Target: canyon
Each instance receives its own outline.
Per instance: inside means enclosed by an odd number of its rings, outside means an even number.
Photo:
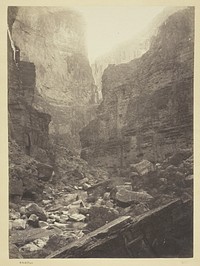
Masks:
[[[194,9],[190,7],[167,11],[165,16],[159,15],[157,26],[143,38],[136,41],[136,45],[131,50],[132,40],[122,49],[113,54],[110,59],[106,56],[97,61],[95,65],[90,66],[85,41],[84,21],[80,14],[73,9],[57,7],[8,7],[8,131],[9,153],[9,228],[10,258],[46,258],[93,257],[192,257],[193,251],[192,225],[193,201],[193,90],[194,46]],[[161,222],[157,230],[151,225],[156,222],[155,217]],[[127,52],[124,57],[121,53],[123,49]],[[102,75],[102,91],[100,83]],[[112,250],[108,248],[110,243]]]
[[[109,65],[104,72],[102,79],[102,91],[103,99],[97,111],[97,118],[91,121],[80,133],[82,146],[82,157],[93,165],[106,166],[112,170],[115,166],[123,168],[127,168],[130,164],[135,162],[142,157],[155,163],[162,161],[179,149],[183,149],[192,148],[193,128],[192,118],[193,108],[193,63],[194,32],[193,23],[194,15],[192,9],[187,9],[178,12],[170,16],[160,27],[157,36],[153,38],[151,45],[148,51],[139,58],[133,60],[128,63],[117,65]]]

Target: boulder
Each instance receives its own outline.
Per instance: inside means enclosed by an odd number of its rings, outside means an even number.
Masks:
[[[104,202],[105,204],[105,201],[101,198],[100,198],[96,201],[95,206],[98,207],[99,207],[103,205]]]
[[[65,191],[69,193],[73,192],[73,188],[70,186],[65,186],[64,188],[64,192]]]
[[[48,223],[43,221],[39,221],[39,226],[40,228],[47,229],[49,225]]]
[[[127,185],[125,184],[123,185],[116,186],[117,191],[121,191],[119,190],[124,189],[131,191],[132,191],[132,185],[128,184]]]
[[[86,207],[85,206],[85,205],[82,200],[79,200],[72,203],[73,204],[68,205],[68,213],[71,215],[77,213],[79,213],[79,209],[82,208]]]
[[[103,196],[104,201],[105,200],[109,200],[110,198],[110,193],[109,192],[105,192]]]
[[[31,252],[36,251],[40,249],[40,247],[39,247],[35,244],[33,242],[29,243],[23,246],[18,250],[23,253],[24,252]]]
[[[31,216],[29,215],[34,214],[38,216],[40,220],[45,221],[47,220],[47,216],[44,210],[35,203],[31,203],[27,205],[26,208],[26,212],[27,216]]]
[[[111,208],[113,208],[114,204],[110,201],[108,201],[105,203],[106,207]]]
[[[85,215],[87,215],[89,213],[89,209],[87,208],[79,208],[79,213]]]
[[[34,240],[33,243],[39,247],[40,249],[44,247],[47,243],[49,239],[49,237],[42,237],[44,238]]]
[[[67,215],[68,215],[68,211],[64,210],[60,212],[62,213],[60,214]]]
[[[67,215],[62,214],[60,217],[60,221],[59,219],[60,223],[67,223],[65,222],[69,220],[69,216]]]
[[[67,228],[66,224],[57,222],[55,222],[54,225],[55,226],[60,229],[66,229]]]
[[[49,199],[50,200],[42,200],[42,203],[45,205],[47,205],[51,203],[53,201]]]
[[[26,209],[23,205],[22,208],[21,206],[19,211],[21,215],[25,215],[26,213]]]
[[[141,202],[146,202],[154,198],[146,192],[144,191],[140,192],[136,192],[124,189],[119,190],[116,194],[116,200],[118,200],[120,202],[124,203]]]
[[[77,192],[79,199],[83,200],[81,201],[86,201],[86,200],[88,196],[87,191],[77,191]]]
[[[16,210],[11,209],[9,212],[9,219],[12,220],[19,219],[20,217],[20,213],[15,211]]]
[[[49,218],[48,217],[47,222],[49,225],[54,223],[55,221],[55,219]]]
[[[65,205],[69,205],[70,204],[78,199],[78,194],[76,193],[72,194],[67,194],[64,199],[64,203]]]
[[[70,205],[76,205],[76,206],[81,208],[82,206],[84,209],[85,205],[84,202],[82,200],[78,200],[74,202]]]
[[[88,182],[90,180],[87,178],[88,177],[84,178],[81,180],[79,182],[80,185],[84,185],[83,184]]]
[[[33,227],[35,228],[39,227],[39,217],[37,215],[33,214],[32,213],[28,219],[27,223]]]
[[[45,181],[49,181],[51,179],[53,171],[53,167],[47,164],[39,163],[37,163],[38,176],[41,180]]]
[[[80,221],[84,221],[86,217],[84,216],[86,215],[75,213],[71,215],[70,214],[70,219],[71,219],[78,222]]]
[[[84,183],[83,185],[83,189],[85,190],[89,190],[87,189],[91,188],[91,185],[87,183]]]
[[[26,220],[20,219],[15,219],[12,223],[12,228],[18,230],[25,230],[26,228]]]
[[[149,173],[149,172],[154,171],[154,167],[152,163],[147,160],[143,160],[140,162],[135,164],[131,164],[130,167],[130,169],[133,173],[133,171],[138,173],[138,174],[142,176]]]
[[[166,186],[167,182],[167,179],[165,178],[161,178],[159,179],[161,184],[165,184]]]

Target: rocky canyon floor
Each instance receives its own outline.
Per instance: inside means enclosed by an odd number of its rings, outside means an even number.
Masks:
[[[126,42],[110,53],[96,60],[94,64],[89,63],[86,41],[84,18],[77,10],[59,7],[8,7],[8,27],[7,31],[8,53],[8,132],[9,154],[9,255],[11,259],[37,258],[193,258],[193,92],[194,58],[194,7],[166,8],[155,19],[147,30]]]
[[[188,150],[182,150],[155,167],[149,162],[145,160],[133,165],[124,172],[111,175],[100,169],[93,169],[87,166],[85,170],[80,168],[82,161],[73,156],[67,156],[69,170],[67,176],[71,175],[71,182],[59,182],[54,175],[50,182],[39,181],[43,191],[39,200],[34,200],[34,194],[24,193],[19,202],[10,203],[9,224],[10,258],[44,258],[50,256],[68,244],[81,240],[92,232],[94,236],[100,234],[94,230],[107,226],[103,239],[109,243],[109,231],[114,226],[110,222],[114,221],[121,226],[122,231],[127,234],[127,225],[121,225],[120,217],[130,217],[136,221],[144,214],[148,217],[147,224],[151,225],[147,231],[150,244],[141,246],[142,238],[138,244],[139,250],[131,256],[138,257],[154,257],[156,252],[156,257],[192,257],[192,217],[193,179],[192,169],[193,161],[192,151]],[[126,249],[121,255],[118,251],[115,257],[131,257],[125,242],[119,241],[113,243],[116,249]],[[161,213],[152,226],[152,212],[162,206],[166,214]],[[184,217],[180,212],[182,208],[179,201],[183,204],[191,204],[184,212]],[[177,201],[178,206],[172,211],[166,206]],[[109,253],[102,243],[102,256],[109,257]],[[30,164],[27,160],[25,168],[20,165],[21,173],[24,173]],[[167,219],[172,216],[178,224],[173,223],[173,227]],[[19,165],[13,165],[13,171],[19,170]],[[83,248],[82,257],[88,256],[86,252]],[[141,234],[142,230],[137,227],[136,233]],[[90,256],[99,256],[94,247],[94,254]],[[74,252],[68,257],[76,257]],[[94,177],[101,174],[101,179]],[[113,253],[111,240],[110,248]],[[116,238],[121,233],[117,232]],[[137,237],[133,235],[132,240]],[[158,225],[162,228],[158,230]],[[158,232],[154,233],[156,228]]]

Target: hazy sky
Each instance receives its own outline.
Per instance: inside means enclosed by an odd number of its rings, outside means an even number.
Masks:
[[[87,39],[88,55],[91,62],[97,57],[109,51],[113,47],[118,44],[124,41],[129,39],[139,32],[152,21],[153,18],[165,8],[159,6],[151,7],[140,7],[120,6],[112,7],[106,6],[84,7],[78,8],[84,17],[86,22],[87,35],[86,36]]]

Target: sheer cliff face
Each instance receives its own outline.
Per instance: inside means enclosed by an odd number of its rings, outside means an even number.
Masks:
[[[128,63],[115,66],[111,65],[104,72],[102,80],[103,92],[103,101],[98,110],[97,119],[93,120],[81,133],[82,151],[82,157],[94,164],[103,165],[110,167],[114,165],[125,166],[137,160],[138,156],[142,154],[146,158],[152,161],[157,161],[162,160],[171,153],[180,148],[192,147],[192,128],[193,106],[193,61],[194,39],[193,33],[194,15],[192,7],[171,15],[161,26],[157,35],[152,41],[150,48],[143,56]]]
[[[96,89],[87,57],[84,38],[84,23],[81,17],[75,11],[54,7],[19,7],[17,15],[12,27],[12,37],[16,46],[20,48],[20,61],[26,61],[33,62],[35,66],[36,80],[33,104],[38,109],[51,114],[52,118],[52,122],[50,126],[50,133],[55,136],[57,141],[72,147],[79,144],[78,131],[89,122],[93,116],[91,114],[91,105],[95,103],[95,91]]]
[[[32,156],[40,161],[49,162],[49,158],[47,154],[49,147],[49,143],[48,126],[51,119],[50,115],[40,112],[33,107],[33,103],[35,86],[35,65],[31,62],[17,60],[14,45],[10,31],[13,23],[16,17],[17,12],[17,8],[10,8],[8,11],[8,23],[9,27],[8,44],[8,103],[9,125],[9,138],[15,140],[25,153]]]

